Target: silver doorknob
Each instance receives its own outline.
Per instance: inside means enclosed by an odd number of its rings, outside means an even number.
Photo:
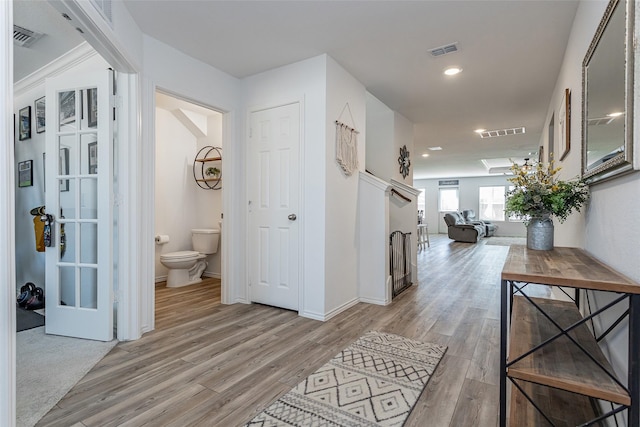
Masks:
[[[297,218],[298,217],[294,214],[290,214],[289,216],[288,214],[288,219],[292,221],[295,221]]]

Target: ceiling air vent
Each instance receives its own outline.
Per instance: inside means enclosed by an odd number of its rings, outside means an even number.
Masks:
[[[454,43],[439,47],[428,50],[433,57],[438,57],[446,54],[453,53],[458,51],[457,45],[457,41],[456,43]]]
[[[505,136],[511,135],[524,134],[525,132],[525,127],[518,127],[514,128],[504,129],[498,130],[494,130],[479,132],[481,138],[489,138]]]
[[[28,48],[40,38],[44,35],[19,26],[14,24],[13,34],[14,44],[23,47]]]
[[[112,18],[112,0],[91,0],[91,4],[98,10],[103,17],[109,24],[109,25],[113,25]]]

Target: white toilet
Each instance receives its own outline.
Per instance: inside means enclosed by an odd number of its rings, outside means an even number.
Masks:
[[[192,244],[193,250],[173,252],[160,255],[160,261],[168,270],[167,283],[167,287],[178,287],[185,286],[201,282],[201,276],[207,265],[205,259],[207,255],[213,254],[217,253],[220,234],[220,229],[192,229]]]

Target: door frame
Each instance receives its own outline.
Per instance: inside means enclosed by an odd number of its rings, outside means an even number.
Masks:
[[[153,115],[153,120],[145,133],[150,137],[152,143],[149,147],[148,165],[151,169],[150,176],[153,183],[153,191],[148,191],[140,195],[141,198],[149,198],[148,204],[149,208],[147,212],[155,212],[155,181],[156,135],[155,129],[156,93],[158,92],[217,112],[222,115],[222,147],[223,151],[222,162],[222,170],[232,170],[231,162],[232,154],[232,136],[233,113],[218,107],[214,107],[209,104],[180,93],[151,83],[152,90],[146,93],[149,104],[149,113]],[[232,215],[227,215],[227,218],[223,218],[223,225],[221,229],[220,238],[221,273],[221,302],[228,305],[238,301],[231,298],[229,274],[232,269],[228,267],[230,262],[231,232],[227,228],[235,223]],[[150,308],[154,322],[155,318],[154,310],[155,306],[155,244],[151,248],[153,256],[151,257],[152,279],[150,287],[144,286],[149,283],[144,282],[142,291],[144,295],[152,295],[153,304]],[[232,179],[226,179],[222,192],[223,213],[232,211],[231,185]],[[147,221],[150,225],[151,233],[155,235],[154,223]]]
[[[292,99],[284,99],[264,104],[250,106],[246,109],[245,136],[245,146],[244,161],[246,165],[250,165],[250,143],[249,139],[251,124],[251,118],[253,113],[292,104],[299,104],[299,134],[298,167],[299,193],[298,220],[299,224],[298,239],[298,315],[305,316],[304,302],[305,290],[304,271],[305,257],[304,234],[306,223],[305,196],[304,192],[305,186],[304,172],[305,146],[304,140],[305,130],[305,109],[304,96]],[[249,274],[251,270],[250,257],[254,256],[253,248],[245,244],[244,267],[247,277],[244,283],[244,293],[247,303],[251,303],[251,291],[249,283]],[[250,234],[249,207],[249,198],[250,194],[249,187],[252,183],[248,179],[248,173],[245,182],[245,193],[244,204],[246,208],[244,212],[245,222],[243,230],[246,242]]]
[[[16,297],[15,258],[15,185],[14,148],[13,143],[4,143],[0,148],[0,204],[7,209],[0,209],[0,280],[0,325],[8,325],[8,327],[0,327],[0,383],[0,425],[11,426],[15,424],[16,414],[16,310],[14,301]],[[0,117],[4,117],[3,124],[0,128],[2,132],[2,141],[14,141],[13,96],[13,40],[8,36],[13,25],[13,4],[9,1],[2,1],[0,5],[0,55],[5,61],[6,66],[0,68],[0,97],[5,100],[0,106]]]
[[[145,306],[148,301],[140,296],[140,284],[153,276],[148,271],[148,260],[144,253],[144,227],[140,226],[144,206],[138,198],[138,194],[143,194],[144,168],[146,157],[140,147],[145,141],[141,132],[140,94],[143,89],[140,75],[141,65],[138,58],[134,58],[120,48],[120,44],[114,34],[113,30],[96,9],[91,5],[80,0],[67,0],[50,3],[56,10],[69,16],[73,25],[83,30],[83,37],[115,70],[118,95],[116,102],[116,122],[118,128],[117,154],[114,158],[114,167],[118,172],[118,187],[114,189],[115,193],[114,214],[117,219],[117,236],[130,236],[126,240],[119,238],[114,243],[114,259],[117,264],[118,270],[115,275],[114,299],[118,307],[116,316],[118,340],[134,340],[140,337],[147,321]],[[137,141],[138,144],[120,144],[118,141]],[[139,262],[125,263],[121,260],[137,260]]]

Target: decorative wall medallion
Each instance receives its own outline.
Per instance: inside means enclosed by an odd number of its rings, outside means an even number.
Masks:
[[[411,164],[410,159],[410,154],[405,145],[400,148],[400,155],[398,159],[399,167],[399,171],[405,179],[409,173],[409,169]]]

